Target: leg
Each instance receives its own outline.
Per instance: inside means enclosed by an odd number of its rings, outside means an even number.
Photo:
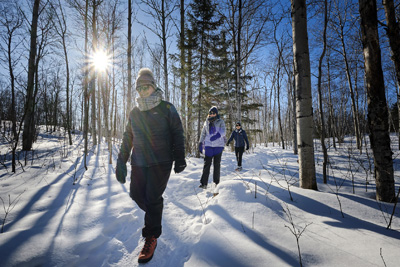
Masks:
[[[163,194],[166,188],[170,175],[172,167],[172,163],[170,163],[153,166],[148,168],[147,184],[146,189],[146,204],[147,210],[145,216],[145,225],[142,231],[142,235],[145,237],[149,237],[153,236],[157,238],[161,235],[162,231],[162,227],[161,222],[162,222],[163,200],[162,194]]]
[[[146,168],[142,167],[135,166],[131,166],[131,174],[130,193],[130,197],[136,202],[140,209],[141,209],[146,212],[147,211],[146,202],[146,177],[147,173],[146,172]]]
[[[242,165],[242,156],[244,151],[244,147],[239,147],[238,150],[238,166],[241,167]]]
[[[235,147],[235,154],[238,166],[240,166],[239,163],[239,147]]]
[[[207,185],[208,183],[208,181],[210,170],[211,165],[212,161],[212,157],[209,156],[205,156],[204,160],[204,164],[203,171],[200,182],[203,185]]]
[[[222,156],[222,152],[214,156],[214,165],[213,180],[215,184],[219,184],[220,180],[220,165]]]

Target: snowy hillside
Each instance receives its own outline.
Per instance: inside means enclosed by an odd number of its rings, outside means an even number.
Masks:
[[[203,165],[203,158],[187,158],[188,167],[180,174],[172,173],[164,198],[163,231],[153,258],[146,266],[300,266],[299,250],[303,266],[398,266],[400,247],[400,205],[396,209],[391,228],[386,230],[394,204],[378,203],[374,198],[375,185],[369,170],[364,170],[366,155],[354,150],[358,163],[350,158],[351,152],[346,146],[330,152],[332,167],[328,185],[322,184],[321,171],[321,155],[317,153],[318,192],[298,188],[297,157],[290,151],[271,146],[267,147],[258,146],[244,155],[243,172],[234,172],[236,162],[234,153],[225,149],[222,159],[221,178],[217,196],[213,197],[213,187],[204,191],[198,187]],[[11,173],[10,162],[6,162],[8,170],[1,166],[0,173],[0,222],[4,229],[0,236],[0,266],[138,266],[137,257],[144,242],[141,237],[144,214],[129,197],[129,173],[127,183],[122,185],[116,181],[114,171],[118,147],[114,146],[113,154],[114,164],[108,165],[108,151],[105,143],[93,149],[88,157],[88,170],[84,171],[82,159],[83,141],[79,135],[75,135],[74,146],[68,149],[63,138],[52,135],[40,135],[34,146],[35,152],[33,159],[29,157],[26,166],[22,159],[15,174]],[[399,185],[398,158],[396,164],[396,191]],[[4,155],[7,148],[4,144],[0,146],[0,154]],[[299,248],[294,234],[299,232]]]

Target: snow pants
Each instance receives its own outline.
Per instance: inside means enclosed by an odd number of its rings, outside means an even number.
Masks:
[[[209,177],[212,160],[214,162],[213,167],[214,167],[213,172],[213,181],[215,184],[219,184],[220,180],[220,166],[222,154],[222,152],[212,156],[207,156],[207,152],[204,159],[204,162],[203,171],[200,182],[203,185],[207,185]]]
[[[240,168],[242,165],[242,156],[244,152],[244,146],[242,147],[235,147],[235,153],[238,165]]]
[[[167,163],[165,164],[161,164],[149,167],[133,166],[132,165],[130,191],[130,196],[145,213],[144,223],[144,227],[142,230],[142,237],[149,237],[153,236],[158,239],[162,232],[162,227],[161,223],[162,219],[163,203],[163,199],[162,195],[166,188],[170,175],[172,167],[172,163]]]

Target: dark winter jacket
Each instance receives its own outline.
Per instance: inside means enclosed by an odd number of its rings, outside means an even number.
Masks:
[[[235,147],[244,147],[245,145],[248,147],[249,147],[249,143],[246,132],[241,128],[239,129],[235,129],[232,133],[228,141],[228,145],[232,140],[235,140]]]
[[[185,156],[184,151],[184,136],[182,124],[176,108],[170,103],[162,100],[159,105],[152,109],[145,111],[141,111],[136,107],[130,112],[129,119],[123,138],[119,156],[126,163],[131,153],[131,164],[135,166],[140,166],[147,167],[164,163],[171,163],[174,161],[184,160]]]

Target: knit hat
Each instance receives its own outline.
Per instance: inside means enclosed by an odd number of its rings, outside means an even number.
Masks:
[[[144,85],[151,85],[155,90],[157,87],[155,81],[154,76],[152,72],[149,68],[141,68],[139,72],[136,81],[136,88],[137,88]]]
[[[241,126],[241,123],[240,122],[236,122],[236,126]]]
[[[210,108],[209,113],[209,114],[212,113],[216,113],[214,114],[218,115],[218,110],[216,106],[214,106]]]

